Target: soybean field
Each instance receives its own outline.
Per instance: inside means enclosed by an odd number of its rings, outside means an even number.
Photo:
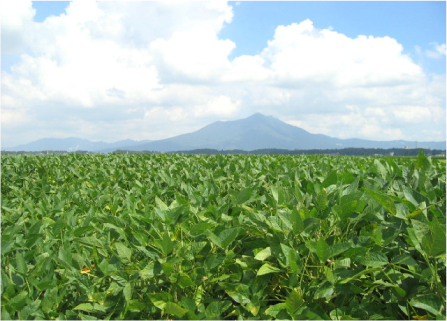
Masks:
[[[154,319],[310,319],[314,320],[393,319],[421,320],[446,318],[446,163],[420,154],[417,158],[262,155],[177,155],[159,154],[129,155],[89,155],[1,156],[1,319],[59,319],[63,320]]]

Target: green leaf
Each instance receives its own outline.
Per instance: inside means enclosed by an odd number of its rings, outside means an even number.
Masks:
[[[2,238],[1,245],[1,254],[6,254],[10,252],[13,248],[15,243],[15,240],[7,241],[3,241],[3,239]]]
[[[244,284],[221,283],[220,285],[224,290],[232,299],[238,303],[243,304],[247,304],[250,302],[250,298],[251,294],[250,287]]]
[[[330,250],[329,246],[323,238],[320,238],[317,243],[316,248],[316,253],[319,258],[321,262],[326,262],[327,260],[330,256]]]
[[[273,305],[269,306],[269,307],[265,312],[266,314],[271,316],[275,318],[276,318],[279,313],[284,310],[286,310],[286,303],[280,303]]]
[[[397,286],[392,287],[393,291],[398,297],[403,298],[407,295],[406,291],[403,289]]]
[[[178,279],[178,281],[177,281],[180,287],[184,288],[194,286],[195,284],[189,276],[190,275],[185,274],[181,274]]]
[[[226,301],[214,301],[212,302],[207,306],[205,311],[206,319],[211,320],[218,320],[222,319],[222,314],[232,306],[231,301],[224,300]]]
[[[369,252],[364,254],[355,256],[354,260],[366,266],[375,267],[380,267],[385,265],[389,263],[387,257],[383,253],[379,252]]]
[[[16,256],[16,265],[17,271],[25,275],[27,272],[27,266],[23,256],[23,253],[17,253]]]
[[[79,310],[87,312],[93,312],[94,310],[93,305],[90,303],[83,303],[78,305],[72,310]]]
[[[358,177],[356,178],[355,178],[347,188],[343,191],[342,196],[347,195],[349,195],[355,193],[358,189],[359,184],[360,180]]]
[[[227,229],[221,232],[218,237],[220,245],[223,249],[226,249],[238,236],[241,230],[240,226],[235,228],[233,228]]]
[[[115,243],[115,247],[117,251],[118,255],[120,259],[123,263],[127,263],[131,262],[131,258],[132,254],[131,250],[125,245],[122,243]]]
[[[17,311],[20,311],[25,305],[28,298],[28,292],[24,291],[22,291],[11,299],[8,303],[9,307],[10,306]]]
[[[329,246],[329,258],[331,258],[340,254],[350,249],[352,246],[350,243],[346,242],[344,243],[340,243]]]
[[[295,207],[292,211],[291,217],[291,221],[293,228],[294,235],[295,234],[300,234],[304,229],[304,224],[299,212],[298,211]]]
[[[376,172],[381,178],[386,179],[388,174],[386,169],[384,165],[379,161],[381,160],[375,159],[374,161],[374,165]]]
[[[410,256],[406,254],[402,254],[397,256],[396,256],[392,259],[391,263],[396,264],[402,264],[406,265],[417,266],[417,262]]]
[[[5,272],[3,272],[3,269],[0,269],[0,295],[3,294],[3,293],[8,286],[8,280],[6,276]]]
[[[277,205],[278,203],[278,188],[276,186],[272,185],[270,185],[270,189],[273,197],[276,203]]]
[[[72,253],[66,250],[62,247],[60,248],[59,249],[58,258],[65,263],[68,267],[72,267],[73,266]]]
[[[280,269],[270,265],[267,263],[263,264],[257,273],[257,276],[263,275],[271,273],[277,273],[282,271]]]
[[[127,302],[130,302],[132,298],[132,287],[130,283],[127,283],[124,288],[123,291],[124,296]]]
[[[324,281],[320,286],[315,292],[314,297],[314,299],[326,298],[327,299],[333,294],[334,290],[334,288],[332,284],[328,281]]]
[[[135,299],[127,302],[126,308],[128,311],[135,312],[140,312],[146,309],[148,305],[147,304],[146,302],[140,302],[139,300],[135,300]]]
[[[241,191],[233,195],[235,196],[234,199],[236,205],[240,205],[244,204],[249,203],[254,200],[257,192],[257,189],[255,188],[246,188]]]
[[[365,191],[375,200],[379,203],[392,214],[396,216],[396,207],[393,200],[385,194],[365,188]]]
[[[156,245],[162,252],[166,257],[168,255],[173,251],[174,245],[167,231],[165,231],[162,236],[162,239],[160,240],[155,240],[155,242],[154,242]]]
[[[446,251],[446,232],[445,225],[441,226],[438,222],[438,224],[433,224],[430,229],[429,233],[424,236],[422,242],[422,247],[430,257],[437,257],[445,255]]]
[[[1,311],[1,319],[4,320],[13,320],[13,319],[10,315],[7,310],[2,308]]]
[[[343,259],[339,259],[335,261],[334,262],[334,267],[337,268],[349,268],[351,263],[351,259],[349,258],[345,258]]]
[[[212,254],[207,256],[204,263],[204,267],[208,270],[212,270],[216,268],[221,265],[225,258],[225,254]]]
[[[415,219],[411,219],[411,221],[414,231],[416,237],[420,244],[424,243],[423,242],[424,237],[429,233],[430,233],[430,228],[427,224]]]
[[[162,210],[163,211],[168,211],[169,209],[167,205],[157,196],[155,198],[155,202],[158,208]]]
[[[162,292],[160,293],[156,293],[148,294],[148,296],[151,302],[158,308],[162,310],[164,309],[167,303],[168,302],[173,300],[172,295],[166,292]]]
[[[416,297],[412,299],[411,298],[410,304],[414,307],[420,308],[425,310],[438,316],[441,316],[441,311],[443,307],[443,304],[441,298],[435,295],[429,294],[425,295],[424,295]]]
[[[160,263],[158,262],[150,262],[146,267],[139,271],[139,273],[140,277],[144,280],[147,280],[152,278],[156,275],[158,275],[162,273],[162,267]]]
[[[356,211],[358,203],[358,201],[356,200],[351,200],[353,201],[345,202],[342,201],[341,205],[338,206],[340,217],[342,220],[345,219],[349,218],[351,214],[352,214]]]
[[[183,297],[180,302],[180,303],[183,307],[184,308],[194,313],[197,307],[195,303],[192,299],[185,297]]]
[[[420,205],[419,204],[415,199],[413,195],[416,192],[410,188],[406,186],[402,186],[402,189],[405,197],[412,205],[416,206]]]
[[[171,302],[167,302],[164,307],[164,311],[165,313],[173,315],[179,318],[182,318],[185,313],[189,312],[185,309],[184,309],[175,303]]]
[[[256,260],[263,261],[270,257],[271,255],[271,251],[270,247],[268,247],[264,249],[257,253],[255,257],[254,257]]]
[[[299,308],[303,306],[305,302],[302,297],[298,292],[294,290],[294,291],[291,292],[287,298],[285,303],[287,311],[293,316],[298,310]]]
[[[94,237],[83,237],[79,238],[75,238],[74,241],[88,246],[91,247],[95,246],[99,248],[103,248],[104,246],[99,239],[98,239]]]
[[[206,231],[211,229],[215,225],[211,223],[199,223],[191,226],[189,231],[191,235],[196,236],[197,236],[205,232]]]
[[[283,244],[281,244],[281,248],[285,256],[287,265],[288,265],[293,272],[301,272],[301,271],[303,267],[303,263],[298,253],[298,252],[287,246]]]
[[[316,204],[318,208],[319,209],[323,211],[327,208],[329,203],[327,193],[325,189],[322,189],[318,194],[316,198]]]
[[[431,164],[428,158],[426,157],[425,156],[422,149],[420,149],[416,162],[416,167],[420,170],[428,171],[430,169],[431,165]]]
[[[336,185],[337,183],[337,172],[335,171],[331,171],[326,177],[322,184],[322,187],[327,188],[331,185]]]

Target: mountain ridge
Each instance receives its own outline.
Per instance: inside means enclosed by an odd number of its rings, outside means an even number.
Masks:
[[[284,149],[329,149],[334,148],[338,149],[347,148],[403,148],[407,145],[415,144],[414,142],[401,140],[387,141],[374,141],[355,138],[347,139],[334,138],[323,134],[313,134],[301,128],[283,122],[271,116],[257,113],[249,117],[233,121],[220,121],[214,122],[194,132],[181,135],[137,146],[130,149],[136,151],[152,151],[167,152],[179,150],[208,149],[227,150],[237,149],[244,150],[251,150],[271,148]],[[418,142],[418,147],[423,147],[446,150],[446,141],[443,142]]]
[[[217,121],[207,125],[196,131],[160,140],[151,140],[136,141],[128,139],[112,143],[98,142],[92,142],[88,140],[71,137],[62,139],[52,138],[41,139],[30,143],[1,149],[7,151],[33,151],[56,150],[70,151],[81,150],[106,153],[119,150],[166,152],[201,149],[232,150],[285,149],[293,150],[298,149],[332,149],[355,148],[402,148],[409,146],[413,147],[417,142],[403,140],[383,141],[366,140],[357,138],[343,139],[336,138],[321,134],[313,134],[299,127],[291,125],[271,116],[266,116],[260,113],[256,113],[246,118],[230,121]],[[416,147],[446,150],[446,141],[440,142],[418,142]]]
[[[66,138],[44,138],[25,144],[18,145],[13,147],[2,147],[1,151],[25,151],[29,152],[36,151],[44,151],[48,150],[55,151],[64,151],[68,152],[75,151],[98,151],[103,149],[112,148],[129,147],[140,144],[149,143],[151,140],[134,141],[136,140],[127,139],[111,143],[100,141],[93,142],[89,140],[75,137],[68,137]]]

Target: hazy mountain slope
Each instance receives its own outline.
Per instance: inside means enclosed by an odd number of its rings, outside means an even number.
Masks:
[[[137,141],[132,140],[128,139],[112,143],[108,143],[100,141],[98,142],[92,142],[88,140],[72,137],[68,138],[61,139],[55,138],[45,138],[37,140],[27,144],[20,145],[13,147],[2,147],[2,150],[9,151],[43,151],[47,150],[58,151],[74,151],[78,150],[89,151],[96,151],[101,150],[107,148],[114,150],[120,147],[125,147],[125,148],[150,142],[149,140]]]
[[[208,148],[221,150],[222,149],[229,150],[234,149],[251,150],[267,148],[292,149],[325,149],[355,147],[374,148],[386,148],[399,147],[403,148],[405,145],[414,146],[416,142],[396,141],[382,142],[357,139],[339,139],[320,134],[312,134],[298,127],[290,125],[270,116],[265,116],[258,113],[244,119],[224,122],[220,121],[212,123],[197,131],[190,133],[133,147],[132,150],[137,150],[160,151],[164,152],[168,151],[185,150]],[[441,149],[445,149],[445,142],[434,142],[424,143],[420,142],[417,147],[424,147]]]

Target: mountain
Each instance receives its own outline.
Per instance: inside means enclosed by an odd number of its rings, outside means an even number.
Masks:
[[[247,118],[234,121],[218,121],[204,127],[198,131],[148,143],[127,148],[119,148],[138,151],[158,151],[162,152],[186,150],[203,149],[232,150],[232,149],[251,150],[271,148],[282,149],[338,149],[351,147],[360,148],[403,148],[407,145],[412,148],[416,147],[416,142],[399,140],[391,141],[376,141],[357,139],[340,139],[320,134],[312,134],[303,129],[283,122],[273,117],[257,113]],[[417,142],[417,147],[446,150],[446,141],[442,142]]]
[[[113,143],[99,142],[92,142],[88,140],[76,138],[67,138],[63,139],[49,138],[42,139],[23,145],[1,149],[8,151],[35,151],[56,150],[71,151],[80,150],[107,153],[117,150],[150,151],[164,152],[193,150],[197,149],[238,150],[250,151],[260,149],[339,149],[352,147],[357,148],[404,148],[405,146],[446,150],[446,142],[419,142],[399,140],[389,141],[377,141],[357,139],[340,139],[320,134],[312,134],[303,129],[283,122],[273,117],[257,113],[247,118],[234,121],[217,121],[194,132],[156,141],[145,140],[141,141],[125,140]]]
[[[44,151],[48,150],[57,151],[75,151],[79,150],[86,151],[97,151],[105,149],[110,149],[115,150],[121,147],[128,148],[150,142],[149,140],[136,141],[128,139],[112,143],[108,143],[100,141],[98,142],[94,142],[84,139],[71,137],[62,139],[54,138],[45,138],[34,141],[30,143],[11,147],[2,148],[2,150],[9,151]]]

